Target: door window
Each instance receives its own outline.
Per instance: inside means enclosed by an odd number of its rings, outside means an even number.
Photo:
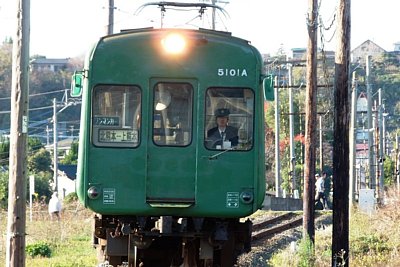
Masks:
[[[153,108],[153,142],[159,146],[186,146],[190,144],[192,139],[192,120],[193,98],[193,88],[191,84],[187,83],[169,83],[161,82],[156,84],[153,90],[154,95]]]

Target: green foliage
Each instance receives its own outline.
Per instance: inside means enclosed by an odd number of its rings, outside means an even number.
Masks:
[[[8,183],[9,173],[7,172],[0,172],[0,209],[4,209],[7,207],[8,193]]]
[[[42,143],[39,138],[33,137],[29,137],[28,140],[28,151],[31,153],[36,151],[44,147]]]
[[[311,241],[307,235],[306,237],[301,240],[299,244],[297,254],[299,261],[297,266],[302,267],[314,266],[315,258],[315,252],[314,245]]]
[[[7,138],[1,137],[0,140],[0,166],[8,166],[9,164],[9,152],[10,146],[9,139]]]
[[[39,172],[34,174],[35,178],[35,192],[39,197],[43,197],[43,196],[49,199],[52,193],[50,185],[50,181],[51,182],[53,178],[52,173],[48,172]]]
[[[51,257],[51,253],[52,253],[50,246],[47,242],[41,241],[40,242],[32,244],[26,246],[26,252],[28,256],[35,257],[39,256],[42,257]]]
[[[393,184],[395,180],[395,174],[394,176],[395,170],[395,163],[390,157],[386,157],[384,161],[384,182],[385,186],[389,186]]]
[[[66,196],[65,197],[63,200],[64,204],[70,204],[78,201],[78,197],[76,192],[71,192],[73,193],[70,193]]]
[[[76,141],[75,141],[71,143],[71,147],[68,153],[65,157],[65,158],[60,161],[60,163],[64,164],[69,165],[77,164],[78,154],[78,149],[79,143]]]
[[[388,243],[387,245],[388,238],[383,235],[380,235],[376,233],[372,233],[372,234],[363,235],[358,237],[354,240],[352,240],[352,253],[355,255],[362,255],[368,253],[380,253],[385,252],[389,250]]]
[[[50,153],[45,149],[41,148],[28,157],[28,170],[35,173],[40,172],[51,172],[51,166],[52,162]]]

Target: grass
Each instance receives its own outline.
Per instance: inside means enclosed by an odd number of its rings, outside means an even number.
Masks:
[[[76,204],[65,207],[61,221],[51,221],[45,207],[34,207],[33,220],[29,221],[29,209],[28,212],[26,226],[26,246],[33,245],[37,247],[48,246],[51,252],[49,257],[42,257],[38,256],[32,257],[27,254],[26,261],[26,266],[33,267],[91,267],[96,266],[96,252],[92,246],[92,213],[87,210],[76,208]],[[352,215],[350,223],[350,265],[367,267],[378,266],[385,266],[389,267],[400,266],[400,220],[400,210],[396,207],[400,206],[400,199],[394,194],[389,194],[390,203],[378,209],[375,213],[370,215],[355,211]],[[273,266],[306,266],[309,259],[308,249],[310,244],[298,242],[296,252],[292,246],[274,255],[269,262]],[[316,229],[315,244],[315,256],[313,260],[317,267],[331,266],[331,245],[332,225],[321,229]],[[5,266],[7,220],[7,211],[0,211],[0,266]]]
[[[391,267],[400,266],[400,259],[398,256],[400,252],[400,210],[397,208],[400,204],[400,199],[393,192],[388,194],[390,202],[379,208],[372,214],[366,214],[355,210],[352,214],[350,222],[350,234],[349,238],[350,250],[350,256],[349,260],[350,266],[372,267],[379,266]],[[315,266],[322,267],[327,266],[331,266],[331,257],[332,225],[323,229],[316,229],[315,244]],[[307,266],[302,263],[304,259],[304,241],[300,241],[297,245],[297,250],[293,252],[293,248],[287,248],[275,254],[270,261],[270,266]]]
[[[77,211],[76,204],[64,208],[61,221],[51,221],[45,208],[34,207],[33,218],[32,223],[29,219],[29,209],[28,211],[26,225],[26,246],[35,245],[40,248],[47,246],[51,249],[50,257],[44,257],[38,256],[32,257],[27,254],[25,262],[26,266],[33,267],[91,267],[96,266],[96,252],[92,245],[92,213],[86,210],[82,210]],[[0,215],[0,230],[1,234],[0,245],[0,267],[5,263],[6,253],[7,214],[4,210]]]

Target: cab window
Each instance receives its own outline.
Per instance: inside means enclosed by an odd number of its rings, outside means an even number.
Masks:
[[[153,90],[153,94],[154,98],[153,103],[153,142],[159,146],[186,146],[190,144],[192,139],[192,121],[193,99],[193,88],[191,84],[185,83],[160,82],[156,84]]]
[[[97,85],[93,91],[92,116],[92,134],[93,142],[96,146],[109,147],[138,147],[140,140],[141,116],[141,92],[139,88],[135,86],[111,85]]]
[[[205,127],[204,138],[206,148],[211,149],[223,150],[227,149],[238,150],[250,150],[253,146],[254,105],[254,94],[252,90],[243,88],[210,88],[206,91],[205,102]]]

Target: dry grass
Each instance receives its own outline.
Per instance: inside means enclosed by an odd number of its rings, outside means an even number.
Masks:
[[[65,208],[62,214],[62,219],[59,221],[51,221],[45,207],[34,207],[32,222],[29,219],[29,210],[28,208],[26,227],[26,245],[42,242],[46,242],[50,247],[52,252],[50,257],[33,257],[27,256],[26,261],[26,266],[33,267],[41,267],[45,266],[58,267],[66,267],[79,266],[84,267],[96,265],[96,253],[92,246],[91,230],[92,220],[92,213],[79,207],[72,205]],[[1,212],[0,216],[0,230],[1,234],[0,245],[0,267],[5,261],[7,222],[7,212]]]
[[[350,226],[350,257],[349,261],[351,266],[375,267],[380,266],[391,267],[400,266],[400,209],[398,209],[400,202],[399,195],[393,191],[389,191],[387,195],[387,203],[379,208],[372,214],[367,214],[359,212],[355,210],[351,217]],[[327,266],[331,266],[331,256],[332,226],[316,229],[315,246],[315,266],[322,267]],[[308,266],[301,263],[307,255],[304,251],[304,244],[297,244],[297,252],[293,252],[293,246],[279,252],[272,257],[271,266]]]

